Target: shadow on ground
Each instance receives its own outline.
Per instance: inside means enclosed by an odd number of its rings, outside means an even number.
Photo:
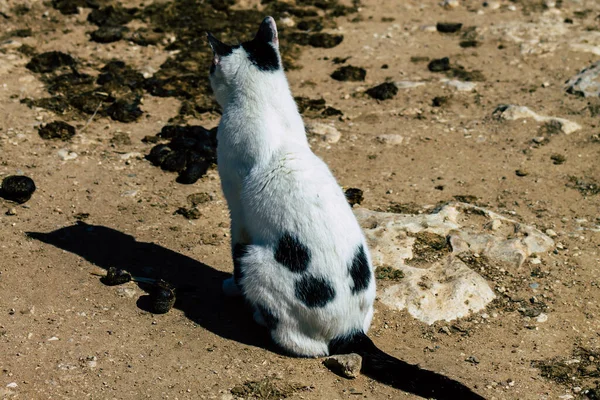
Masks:
[[[177,288],[177,301],[174,306],[183,311],[187,317],[204,328],[224,338],[242,343],[275,351],[268,339],[268,333],[254,323],[249,309],[243,306],[243,301],[239,298],[229,298],[224,296],[221,290],[221,282],[230,276],[196,260],[155,244],[136,241],[134,237],[111,228],[79,222],[75,225],[66,227],[47,233],[27,232],[27,236],[78,255],[90,262],[107,270],[111,267],[128,270],[134,276],[166,280]],[[142,295],[137,305],[146,312]],[[139,284],[140,288],[148,292],[149,285]]]

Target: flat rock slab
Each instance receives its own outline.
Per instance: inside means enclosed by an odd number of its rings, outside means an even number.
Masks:
[[[410,215],[379,212],[358,208],[355,213],[368,239],[374,265],[378,268],[383,266],[398,269],[404,274],[403,278],[386,287],[379,295],[380,300],[389,307],[398,310],[406,309],[413,317],[428,324],[442,320],[449,321],[467,316],[484,308],[496,297],[486,280],[473,267],[479,264],[467,260],[480,260],[501,265],[507,270],[520,268],[524,261],[533,254],[546,252],[554,248],[554,240],[533,227],[522,224],[480,207],[465,203],[453,202],[430,214]]]
[[[562,132],[566,134],[569,134],[581,129],[581,126],[575,122],[562,118],[540,115],[535,112],[526,106],[510,105],[500,105],[494,110],[493,115],[501,119],[508,120],[515,120],[527,118],[531,118],[538,122],[549,123],[555,123],[559,125]]]
[[[568,93],[586,97],[598,97],[600,94],[600,61],[599,61],[586,68],[566,82],[566,89]]]

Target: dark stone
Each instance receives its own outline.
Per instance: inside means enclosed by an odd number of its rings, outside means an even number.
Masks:
[[[110,43],[118,41],[122,39],[124,33],[128,30],[126,27],[118,26],[115,27],[111,26],[102,26],[95,31],[91,33],[91,40],[100,43]]]
[[[121,269],[117,269],[116,267],[110,267],[107,272],[106,276],[101,278],[100,281],[106,285],[110,286],[114,286],[123,284],[131,281],[132,277],[130,273],[126,271]]]
[[[324,98],[316,99],[311,99],[307,97],[295,97],[294,99],[297,104],[299,112],[302,114],[306,111],[318,111],[326,109],[326,102]]]
[[[469,48],[478,47],[482,44],[478,41],[476,40],[464,40],[459,42],[459,46],[463,48]]]
[[[398,92],[398,87],[392,82],[386,82],[379,85],[369,89],[366,92],[369,96],[378,100],[385,100],[393,98]]]
[[[457,32],[461,29],[463,24],[461,23],[440,22],[436,24],[436,27],[438,32],[445,33],[453,33]]]
[[[36,73],[44,73],[51,72],[63,66],[71,67],[75,66],[76,62],[74,58],[68,54],[57,51],[51,51],[35,55],[25,67]]]
[[[349,268],[349,273],[351,277],[353,282],[352,293],[356,294],[366,289],[370,283],[371,277],[371,269],[366,256],[365,250],[363,245],[360,245],[355,255]]]
[[[27,202],[29,200],[36,189],[34,181],[30,178],[26,176],[16,175],[8,176],[3,179],[0,189],[0,196],[8,200],[16,202],[20,204]]]
[[[93,10],[88,16],[87,20],[92,23],[100,27],[105,26],[111,26],[115,27],[127,24],[133,19],[138,9],[127,9],[120,6],[111,6],[113,5],[102,8]]]
[[[256,304],[256,308],[257,310],[261,315],[268,329],[272,330],[276,328],[279,322],[279,320],[272,310],[271,309],[259,304]]]
[[[38,129],[39,134],[44,140],[57,139],[65,141],[71,139],[75,134],[75,128],[72,126],[62,121],[54,121],[43,126]]]
[[[362,68],[348,65],[339,68],[331,74],[332,78],[339,81],[364,81],[366,76],[366,70]]]
[[[343,114],[343,112],[333,107],[328,106],[322,111],[321,115],[325,117],[336,116],[342,116]]]
[[[310,36],[308,42],[309,46],[320,48],[332,48],[340,44],[343,40],[343,35],[333,35],[326,33],[316,33],[311,35]]]
[[[300,242],[298,238],[287,233],[281,237],[275,250],[274,257],[277,262],[281,264],[289,270],[296,273],[301,273],[307,270],[311,259],[310,251],[304,244]]]
[[[357,188],[348,188],[345,192],[345,196],[348,202],[351,206],[353,206],[357,204],[361,204],[361,203],[364,199],[362,190]]]
[[[295,283],[295,295],[305,306],[312,308],[320,308],[325,306],[334,299],[336,295],[335,290],[330,282],[324,278],[309,275],[305,275]]]
[[[63,15],[67,15],[78,14],[79,12],[78,8],[91,8],[95,9],[99,8],[99,3],[95,0],[52,0],[52,7],[60,11]]]
[[[444,57],[444,58],[432,60],[428,65],[428,69],[432,72],[441,72],[448,71],[451,69],[450,62],[448,57]]]
[[[150,293],[150,311],[155,314],[163,314],[168,312],[172,308],[175,303],[176,299],[175,290],[170,284],[161,279],[157,283],[153,288]]]

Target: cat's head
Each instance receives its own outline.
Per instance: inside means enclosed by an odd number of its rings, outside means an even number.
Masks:
[[[276,74],[281,73],[282,69],[277,29],[274,19],[267,16],[262,22],[254,39],[238,45],[228,45],[219,41],[212,34],[208,33],[208,40],[213,52],[213,58],[210,70],[210,82],[218,102],[224,107],[228,102],[232,94],[241,88],[251,91],[259,85],[263,85]]]

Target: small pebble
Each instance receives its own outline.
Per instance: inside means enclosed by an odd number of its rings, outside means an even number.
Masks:
[[[11,216],[17,215],[17,212],[15,208],[10,208],[6,211],[6,215]]]
[[[558,236],[558,234],[552,229],[546,229],[545,232],[545,234],[552,238],[554,238]]]
[[[110,267],[108,271],[106,276],[101,278],[101,282],[109,286],[121,285],[128,282],[132,280],[132,277],[130,273],[124,270],[115,268],[116,267]]]

